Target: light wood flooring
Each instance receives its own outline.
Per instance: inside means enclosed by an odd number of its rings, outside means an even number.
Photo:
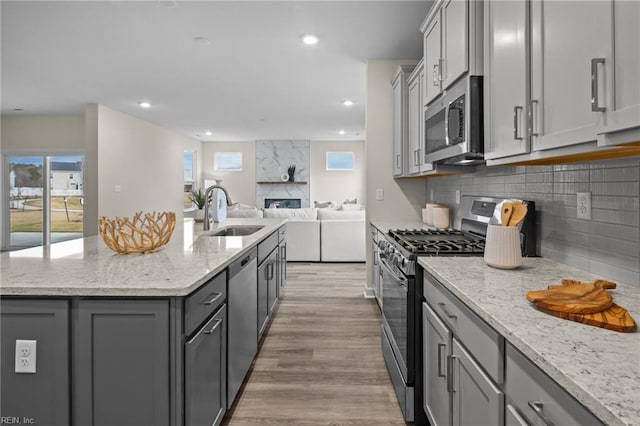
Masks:
[[[361,263],[348,264],[326,263],[289,263],[287,284],[282,299],[239,397],[222,422],[226,425],[381,425],[405,424],[384,363],[380,346],[380,311],[374,299],[365,299],[363,294],[366,278],[365,265]]]

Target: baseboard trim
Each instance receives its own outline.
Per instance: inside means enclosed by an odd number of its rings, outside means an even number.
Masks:
[[[375,298],[375,293],[374,289],[369,287],[365,287],[363,293],[365,298]]]

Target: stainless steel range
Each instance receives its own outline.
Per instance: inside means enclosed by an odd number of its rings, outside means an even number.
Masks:
[[[379,268],[379,278],[382,284],[383,304],[382,346],[384,358],[406,421],[421,425],[428,424],[422,405],[422,324],[420,320],[423,296],[421,268],[416,268],[418,256],[483,256],[487,225],[494,215],[496,208],[504,199],[466,196],[462,198],[456,223],[459,229],[436,230],[428,229],[392,229],[382,238],[378,238]],[[525,256],[536,256],[535,217],[535,206],[533,202],[524,201],[528,208],[527,216],[519,226],[521,235],[521,248]]]

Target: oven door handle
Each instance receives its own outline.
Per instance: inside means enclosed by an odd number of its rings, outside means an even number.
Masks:
[[[395,280],[400,282],[398,284],[406,290],[406,285],[408,281],[408,279],[400,274],[394,272],[384,259],[385,258],[381,257],[379,264],[383,270],[393,277],[394,281]]]

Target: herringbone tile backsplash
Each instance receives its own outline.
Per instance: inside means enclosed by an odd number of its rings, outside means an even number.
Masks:
[[[549,166],[477,167],[475,173],[438,178],[427,179],[427,199],[443,203],[454,209],[458,207],[455,203],[455,191],[460,190],[462,195],[481,195],[525,199],[535,201],[537,213],[539,244],[539,253],[543,256],[601,275],[606,278],[640,286],[640,158],[635,158]],[[592,192],[592,220],[577,219],[577,192]]]

